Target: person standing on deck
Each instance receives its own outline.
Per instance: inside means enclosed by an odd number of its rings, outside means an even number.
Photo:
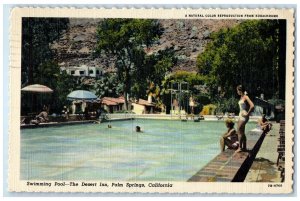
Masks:
[[[72,114],[75,114],[76,110],[75,100],[74,102],[73,100],[71,108],[72,110]]]
[[[194,107],[195,105],[193,96],[192,95],[189,99],[190,112],[193,116],[194,112]]]
[[[238,85],[237,88],[237,93],[240,97],[240,99],[238,103],[240,111],[239,113],[237,130],[238,134],[239,142],[239,148],[235,151],[238,152],[245,151],[247,148],[247,139],[245,133],[245,127],[247,123],[249,120],[250,113],[253,111],[254,107],[254,105],[250,98],[247,96],[247,92],[246,91],[242,85]]]

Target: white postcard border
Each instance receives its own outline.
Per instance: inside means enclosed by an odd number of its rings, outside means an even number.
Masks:
[[[51,187],[31,186],[25,181],[20,181],[20,135],[19,116],[14,114],[19,114],[20,108],[21,65],[21,17],[55,17],[90,18],[142,18],[165,19],[179,18],[184,19],[255,19],[258,18],[236,17],[241,14],[268,15],[279,15],[276,17],[262,17],[258,19],[287,19],[286,74],[286,145],[293,145],[293,132],[294,128],[293,124],[294,112],[294,50],[294,13],[293,9],[120,9],[114,8],[110,9],[100,8],[91,9],[85,8],[30,8],[14,8],[11,13],[10,44],[10,103],[9,148],[9,191],[14,192],[130,192],[153,193],[253,193],[278,194],[291,193],[293,190],[293,146],[286,146],[286,180],[280,188],[272,188],[268,187],[268,183],[255,183],[197,182],[167,182],[163,181],[149,182],[126,182],[118,181],[126,186],[126,183],[133,183],[144,184],[146,188],[131,187],[133,188],[115,188],[111,187],[107,188],[86,186],[79,186],[75,187],[69,186],[54,186],[55,181],[42,181],[48,183],[52,183]],[[149,183],[171,183],[173,187],[161,187],[163,188],[148,187]],[[203,14],[205,17],[189,17],[189,14]],[[212,17],[219,14],[222,15],[230,15],[233,17]],[[100,183],[101,181],[79,181],[77,183],[86,182],[95,182]],[[112,183],[109,181],[102,181],[102,182]]]

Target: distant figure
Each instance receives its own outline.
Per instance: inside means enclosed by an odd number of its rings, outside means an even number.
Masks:
[[[47,111],[45,110],[47,108],[42,108],[44,109],[41,113],[40,111],[40,114],[36,116],[34,120],[30,120],[32,121],[29,123],[34,124],[39,125],[37,124],[48,122],[49,120]]]
[[[228,130],[221,136],[220,141],[220,145],[221,151],[224,151],[225,149],[225,144],[228,148],[233,149],[237,149],[239,146],[238,136],[235,129],[234,128],[234,122],[230,119],[226,119],[225,124]]]
[[[86,101],[83,100],[82,104],[81,105],[81,109],[82,113],[86,113],[85,112],[87,105]]]
[[[254,108],[254,105],[250,98],[247,95],[247,93],[245,89],[242,85],[238,85],[236,89],[237,89],[237,94],[240,95],[240,99],[238,103],[240,109],[238,123],[237,129],[239,140],[239,147],[237,151],[236,152],[246,151],[247,143],[247,139],[245,133],[245,127],[249,119],[250,114]]]
[[[89,107],[85,107],[84,114],[86,120],[88,120],[90,118],[89,111]]]
[[[224,115],[223,113],[218,113],[216,114],[217,120],[219,120],[223,119]]]
[[[101,111],[102,113],[101,108],[98,108],[96,111],[96,117],[98,120],[101,115]]]
[[[43,105],[43,109],[42,110],[47,112],[48,114],[49,110],[48,112],[48,107],[45,105]]]
[[[189,103],[190,109],[191,114],[194,114],[194,108],[195,104],[193,96],[192,95],[189,99]]]
[[[136,132],[141,132],[141,127],[140,126],[136,126]]]
[[[69,109],[65,106],[64,105],[62,112],[63,117],[67,120],[68,120],[69,116]]]
[[[112,128],[112,125],[108,124],[108,128]]]
[[[38,116],[37,114],[37,119],[38,119],[42,122],[46,122],[50,119],[48,119],[48,115],[47,111],[42,111]]]
[[[230,118],[235,118],[235,113],[228,113],[227,117]]]
[[[74,102],[73,100],[71,108],[72,110],[72,114],[75,114],[76,110],[75,100]]]
[[[260,126],[261,130],[262,130],[266,133],[267,133],[272,129],[272,125],[268,120],[267,118],[266,120],[266,116],[264,113],[261,118],[261,119],[258,120],[258,125]]]

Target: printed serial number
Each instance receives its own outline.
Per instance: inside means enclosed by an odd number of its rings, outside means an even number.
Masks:
[[[268,187],[282,187],[282,184],[268,184]]]

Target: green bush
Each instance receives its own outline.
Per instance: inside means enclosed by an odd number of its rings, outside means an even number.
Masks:
[[[215,109],[216,111],[217,106],[213,104],[207,104],[209,105],[205,105],[200,113],[200,115],[211,115],[215,114]]]
[[[238,99],[234,97],[231,97],[227,99],[221,99],[217,104],[217,109],[215,109],[219,112],[226,113],[226,112],[231,113],[235,113],[235,114],[239,113]]]
[[[285,101],[281,99],[277,99],[273,98],[274,99],[269,99],[268,102],[274,105],[285,105]]]

